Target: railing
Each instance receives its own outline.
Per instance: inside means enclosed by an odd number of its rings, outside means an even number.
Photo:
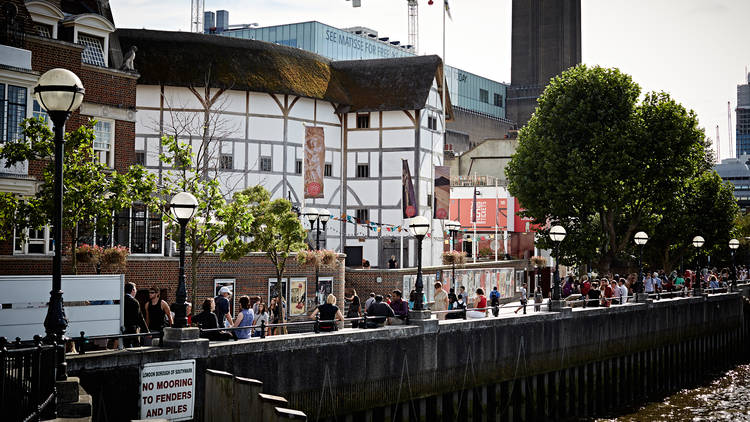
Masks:
[[[39,336],[35,336],[32,344],[22,343],[18,337],[14,343],[9,343],[4,337],[0,337],[0,401],[3,405],[2,421],[30,421],[54,418],[55,394],[55,372],[57,355],[56,349],[64,345],[45,345]]]
[[[84,331],[80,331],[80,335],[71,339],[74,343],[78,354],[85,354],[86,349],[89,345],[93,344],[95,340],[118,340],[118,348],[121,349],[131,347],[140,347],[140,341],[147,337],[156,338],[160,339],[159,345],[163,336],[163,333],[158,331],[142,333],[128,334],[101,335],[93,336],[86,336]]]

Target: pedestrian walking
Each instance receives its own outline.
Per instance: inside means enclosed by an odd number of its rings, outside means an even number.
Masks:
[[[125,334],[136,334],[140,328],[140,332],[145,333],[149,331],[139,303],[135,298],[135,294],[137,290],[135,284],[131,282],[125,283],[124,292],[124,320]],[[138,337],[124,339],[124,347],[136,347],[140,346],[140,338]]]
[[[431,310],[438,311],[444,311],[448,309],[449,301],[448,295],[442,287],[442,283],[437,281],[434,285],[435,291],[434,299],[434,303]],[[445,319],[445,313],[441,312],[437,314],[438,319],[441,320]]]
[[[492,312],[494,317],[497,317],[499,315],[500,295],[497,289],[497,286],[493,286],[493,290],[490,294],[490,306],[492,306]]]
[[[149,288],[149,301],[145,308],[145,317],[147,326],[153,331],[162,332],[164,327],[172,327],[173,321],[168,303],[160,298],[160,290],[156,287]]]
[[[345,299],[348,303],[346,314],[346,318],[359,318],[361,315],[361,307],[360,300],[355,289],[352,289],[352,295]],[[359,320],[351,320],[352,328],[358,328],[359,324]]]
[[[513,312],[517,314],[519,310],[523,309],[523,314],[526,314],[527,296],[527,283],[523,282],[521,289],[520,306]]]

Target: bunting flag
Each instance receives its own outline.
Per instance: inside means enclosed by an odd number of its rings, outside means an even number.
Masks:
[[[323,185],[324,178],[323,178],[325,158],[325,147],[323,127],[309,127],[305,127],[304,164],[304,198],[324,198]]]
[[[434,204],[433,208],[434,212],[433,217],[436,219],[447,219],[448,217],[450,204],[450,166],[435,166],[434,170],[435,174],[434,187]]]
[[[411,218],[418,214],[418,208],[415,191],[409,169],[408,161],[402,158],[402,213],[404,219]]]
[[[448,0],[444,0],[444,3],[445,11],[450,20],[452,20],[452,16],[451,16],[449,4]]]

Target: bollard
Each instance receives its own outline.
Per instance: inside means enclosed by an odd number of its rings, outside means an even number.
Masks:
[[[364,312],[363,315],[362,327],[360,328],[366,329],[367,327],[367,312]]]
[[[232,374],[222,371],[207,369],[205,373],[204,414],[204,421],[209,422],[214,422],[231,421],[233,412],[234,382]]]
[[[264,319],[262,322],[261,320],[261,333],[260,338],[263,339],[266,337],[266,330],[267,332],[265,321]]]
[[[307,421],[307,417],[305,413],[300,411],[279,407],[274,407],[274,413],[275,419],[272,420],[276,422],[293,421]]]
[[[288,406],[288,402],[285,398],[268,394],[260,393],[259,392],[258,397],[261,404],[261,418],[257,421],[262,422],[274,422],[275,414],[275,408],[278,407],[285,408]]]
[[[263,382],[257,380],[240,377],[234,377],[233,421],[259,421],[261,418],[261,403],[257,395],[262,391]]]
[[[79,340],[75,343],[78,343],[78,354],[83,354],[85,353],[84,349],[85,341],[85,333],[84,331],[80,331],[80,335]]]
[[[319,334],[320,332],[320,315],[318,314],[316,314],[314,324],[314,333]]]

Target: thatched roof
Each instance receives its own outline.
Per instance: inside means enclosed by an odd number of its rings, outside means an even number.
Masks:
[[[434,79],[442,73],[442,61],[436,56],[420,56],[401,58],[333,62],[319,55],[299,49],[260,41],[192,33],[133,29],[118,29],[117,33],[124,51],[134,45],[138,47],[134,67],[140,75],[139,84],[204,87],[207,80],[214,87],[293,95],[330,101],[350,111],[403,110],[423,108]]]

